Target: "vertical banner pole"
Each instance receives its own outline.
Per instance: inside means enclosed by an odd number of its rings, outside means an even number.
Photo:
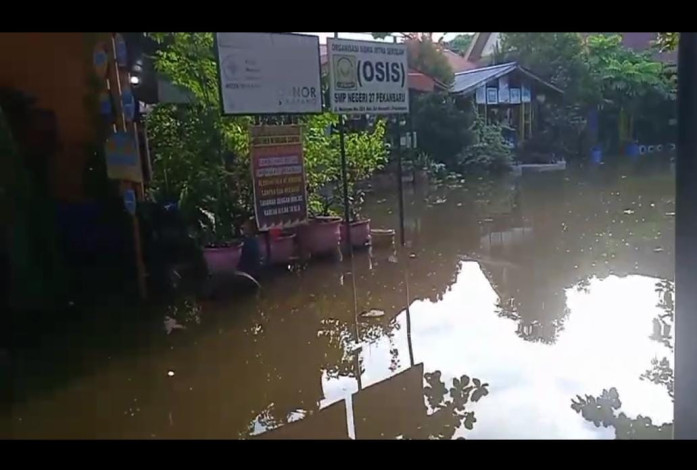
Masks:
[[[397,131],[397,147],[398,169],[398,205],[399,215],[400,237],[400,243],[403,248],[405,244],[404,209],[403,182],[401,138],[401,115],[398,114],[396,127]],[[397,43],[397,38],[393,36],[393,42]]]
[[[347,167],[345,147],[345,124],[344,117],[341,113],[339,116],[339,126],[340,148],[341,162],[342,178],[344,205],[344,221],[346,232],[346,242],[348,245],[349,255],[352,259],[353,254],[351,237],[350,222],[350,214],[348,190],[348,186]],[[334,38],[338,38],[338,32],[334,32]]]
[[[403,181],[403,167],[402,162],[401,139],[401,116],[397,114],[396,119],[397,149],[397,160],[398,168],[397,172],[398,192],[398,210],[399,216],[400,238],[401,247],[405,245],[405,235],[404,212]]]

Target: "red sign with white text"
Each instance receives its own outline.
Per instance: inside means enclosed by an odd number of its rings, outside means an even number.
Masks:
[[[251,160],[256,219],[259,230],[289,227],[299,224],[307,219],[307,204],[301,128],[295,125],[268,125],[251,127]]]

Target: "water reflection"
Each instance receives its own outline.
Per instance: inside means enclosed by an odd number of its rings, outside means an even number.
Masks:
[[[606,168],[593,173],[572,171],[499,180],[450,181],[443,185],[413,188],[407,192],[407,248],[379,247],[338,263],[324,262],[287,272],[266,283],[258,296],[203,302],[187,297],[156,313],[157,322],[141,323],[137,334],[125,329],[114,332],[113,348],[98,351],[81,341],[71,342],[72,358],[91,357],[96,369],[34,390],[19,383],[30,383],[30,368],[22,369],[10,415],[0,418],[1,427],[14,437],[197,438],[604,438],[645,436],[648,428],[657,438],[669,432],[672,414],[673,258],[673,175],[657,171],[635,174],[630,169]],[[391,194],[375,194],[365,207],[375,229],[396,227],[396,204]],[[134,347],[127,351],[117,345],[126,336]],[[50,347],[41,360],[51,364]]]

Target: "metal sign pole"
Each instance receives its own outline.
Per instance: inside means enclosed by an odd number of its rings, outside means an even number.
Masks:
[[[398,179],[397,177],[398,185],[398,210],[399,216],[400,238],[401,247],[405,245],[405,235],[404,212],[403,180],[403,167],[402,162],[401,139],[401,116],[397,114],[396,123],[397,147]]]
[[[350,226],[350,214],[348,190],[348,186],[347,167],[345,147],[345,124],[344,117],[341,113],[339,116],[339,126],[340,148],[341,162],[344,205],[344,222],[346,230],[346,243],[348,244],[349,256],[353,256]],[[334,38],[338,38],[338,32],[334,32]]]
[[[400,237],[400,242],[401,246],[405,246],[404,207],[403,184],[402,152],[401,147],[401,115],[398,114],[396,127],[397,131],[397,147],[398,169],[398,207],[399,215]],[[397,38],[393,36],[393,43],[397,43]]]

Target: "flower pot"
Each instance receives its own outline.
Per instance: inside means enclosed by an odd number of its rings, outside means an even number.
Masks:
[[[297,236],[300,249],[304,256],[319,256],[337,253],[340,241],[340,225],[342,221],[340,217],[319,217],[310,220],[308,223],[298,226]]]
[[[209,273],[215,275],[220,273],[231,272],[236,270],[240,259],[242,244],[236,241],[235,243],[225,247],[207,247],[203,249],[203,254]]]
[[[257,235],[259,244],[261,257],[265,260],[269,260],[269,264],[286,264],[291,262],[295,257],[296,248],[295,246],[296,234],[291,234],[281,235],[277,237],[271,237],[267,246],[267,235]],[[267,247],[270,247],[270,259],[268,258]]]
[[[352,222],[350,224],[351,243],[353,247],[363,247],[368,245],[371,240],[370,219],[365,219]],[[346,225],[342,220],[340,231],[341,229],[341,235],[342,245],[347,244]]]

